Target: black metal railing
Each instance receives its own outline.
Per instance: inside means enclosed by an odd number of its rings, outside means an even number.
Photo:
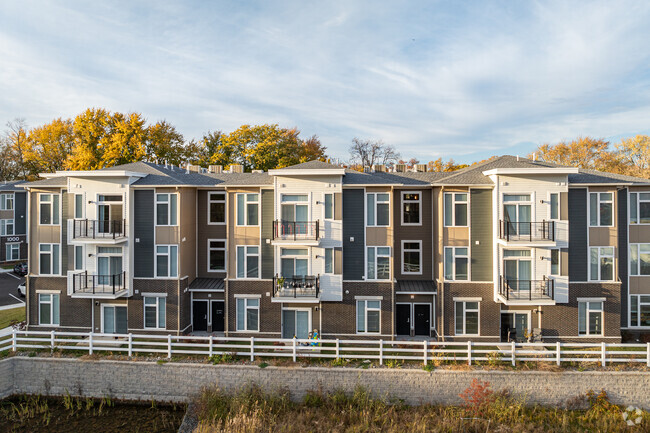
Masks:
[[[541,280],[511,280],[501,276],[499,287],[499,294],[507,300],[545,300],[554,299],[554,279],[545,277]]]
[[[273,224],[273,239],[286,240],[319,240],[319,221],[311,222],[295,222],[291,221],[275,220]]]
[[[124,272],[110,275],[90,274],[86,271],[72,275],[73,281],[73,293],[102,294],[114,294],[122,290],[126,289],[126,273]]]
[[[125,236],[125,219],[119,220],[75,220],[73,222],[73,238],[90,238],[94,239],[101,238],[113,238],[113,239]]]
[[[304,276],[284,277],[276,275],[273,279],[273,297],[290,298],[318,298],[320,293],[320,281],[319,276]]]
[[[508,241],[555,241],[555,221],[529,222],[515,222],[500,220],[499,231],[499,238]]]

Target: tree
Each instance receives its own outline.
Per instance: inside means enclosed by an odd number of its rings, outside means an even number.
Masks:
[[[620,161],[617,154],[609,150],[609,142],[602,139],[596,139],[589,137],[579,137],[569,142],[561,142],[554,145],[544,144],[538,147],[536,152],[540,160],[556,163],[562,165],[573,166],[588,169],[593,169],[602,171],[621,172]],[[532,153],[529,158],[533,157]]]
[[[173,125],[164,120],[147,127],[146,132],[146,152],[149,157],[148,160],[152,160],[159,164],[167,163],[177,165],[186,160],[188,156],[185,148],[183,135],[178,132]]]
[[[5,133],[8,146],[13,150],[13,153],[17,159],[19,172],[23,179],[27,181],[27,170],[24,159],[24,155],[27,145],[27,137],[28,133],[25,119],[17,118],[5,124],[8,128]]]
[[[434,161],[430,161],[427,165],[429,171],[438,172],[450,172],[464,168],[470,166],[467,164],[456,164],[454,160],[450,158],[448,162],[443,162],[442,158],[438,158],[438,159]]]
[[[43,172],[53,172],[57,170],[63,170],[69,168],[69,163],[68,159],[72,153],[74,143],[73,130],[73,122],[69,119],[63,120],[59,118],[47,124],[31,129],[28,136],[27,144],[24,155],[25,159],[25,163],[29,170],[30,174],[34,177]]]
[[[11,181],[17,179],[20,174],[20,169],[17,156],[9,140],[6,136],[0,136],[0,161],[3,161],[0,164],[0,181]]]
[[[145,143],[147,138],[147,132],[144,126],[145,121],[139,113],[130,113],[126,115],[119,113],[115,113],[111,120],[111,130],[103,150],[101,161],[101,167],[109,167],[141,160],[147,155]]]
[[[352,139],[352,145],[349,150],[350,154],[350,161],[352,165],[359,165],[362,169],[365,167],[370,167],[376,164],[380,164],[389,165],[394,163],[399,160],[400,156],[393,146],[385,145],[381,140],[363,140],[356,137]]]
[[[625,169],[624,174],[646,178],[650,178],[650,137],[646,135],[639,135],[626,139],[622,139],[620,143],[615,146],[618,154],[620,163]]]
[[[94,170],[102,167],[102,163],[103,149],[109,145],[113,119],[109,112],[104,109],[93,109],[86,109],[86,111],[76,116],[73,122],[74,145],[72,155],[70,155],[70,169],[75,170]]]
[[[314,160],[324,161],[324,162],[328,159],[326,153],[326,147],[322,145],[318,136],[313,134],[312,136],[302,142],[302,149],[300,157],[300,162],[306,162]]]

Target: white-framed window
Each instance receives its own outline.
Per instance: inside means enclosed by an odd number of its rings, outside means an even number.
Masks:
[[[629,208],[630,212],[630,224],[650,224],[650,193],[645,193],[633,192],[629,194],[630,200]]]
[[[422,240],[402,240],[402,274],[411,274],[422,275]]]
[[[366,280],[390,280],[390,265],[391,247],[367,247],[366,258]]]
[[[156,277],[165,278],[178,277],[178,245],[156,245]]]
[[[445,280],[456,281],[463,281],[468,280],[469,274],[469,259],[468,255],[469,249],[468,247],[445,247],[444,250],[445,254],[444,263]]]
[[[334,248],[326,248],[324,249],[325,257],[324,255],[325,262],[324,273],[327,274],[333,274],[334,272]]]
[[[586,299],[578,302],[579,335],[602,335],[603,331],[603,302],[599,300],[597,301],[591,301]]]
[[[144,328],[162,329],[166,329],[166,299],[164,296],[146,295],[143,296],[144,310]]]
[[[381,300],[371,300],[357,300],[357,333],[362,334],[376,334],[380,333],[381,307]]]
[[[260,259],[259,248],[258,246],[236,246],[237,256],[237,278],[259,278]]]
[[[226,240],[222,239],[208,239],[208,272],[226,272]]]
[[[480,305],[480,301],[455,301],[455,335],[479,335]]]
[[[444,226],[454,226],[463,227],[468,226],[468,193],[444,193]]]
[[[237,331],[259,332],[259,314],[260,298],[252,298],[240,297],[236,299],[236,327]]]
[[[281,275],[286,278],[300,277],[309,275],[309,252],[307,248],[281,248]]]
[[[83,194],[75,194],[74,197],[74,218],[77,219],[82,219],[84,214],[84,198]]]
[[[56,225],[60,224],[60,198],[59,194],[39,194],[39,221],[40,225]]]
[[[85,257],[84,256],[84,246],[82,245],[78,245],[74,246],[74,269],[77,270],[83,270],[84,268]]]
[[[60,275],[60,244],[43,244],[39,244],[39,275]]]
[[[613,226],[613,193],[609,192],[601,192],[599,193],[593,192],[589,194],[589,216],[590,226]]]
[[[208,192],[208,224],[225,224],[226,220],[226,192]]]
[[[650,295],[630,295],[630,327],[650,327]]]
[[[551,249],[550,252],[551,257],[550,264],[550,275],[555,276],[561,275],[560,274],[560,250],[558,249]]]
[[[38,293],[39,305],[39,324],[42,325],[58,326],[60,323],[60,315],[59,313],[60,309],[59,300],[60,296],[59,294],[43,293]]]
[[[390,193],[366,193],[366,226],[390,226]]]
[[[610,281],[614,280],[614,247],[590,247],[590,280],[597,281]]]
[[[334,194],[330,193],[328,193],[324,195],[324,217],[326,220],[330,220],[334,219]]]
[[[20,244],[18,243],[7,243],[6,246],[6,261],[15,261],[20,259]]]
[[[559,220],[560,216],[560,193],[550,193],[549,206],[550,204],[549,215],[549,220]]]
[[[630,275],[635,276],[650,275],[650,244],[630,244]]]
[[[255,193],[241,193],[236,195],[237,209],[237,226],[255,226],[259,225],[259,194]]]
[[[14,208],[14,194],[12,193],[2,193],[4,194],[0,194],[0,210],[13,210]]]
[[[0,236],[9,236],[14,235],[14,220],[12,219],[3,219],[1,220],[0,221]]]
[[[156,226],[176,226],[178,223],[178,194],[174,193],[156,193]]]
[[[402,225],[421,225],[421,192],[417,191],[401,191],[402,207]]]

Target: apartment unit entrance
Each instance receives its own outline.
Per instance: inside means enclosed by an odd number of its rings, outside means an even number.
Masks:
[[[211,301],[211,328],[212,332],[223,332],[225,329],[224,323],[225,311],[225,301]]]
[[[305,339],[309,338],[309,333],[311,330],[311,308],[294,308],[290,309],[288,308],[282,310],[282,338],[293,338],[294,336],[299,339]]]
[[[208,300],[192,300],[192,323],[194,332],[207,332],[208,320]]]
[[[108,334],[128,334],[127,313],[127,306],[107,305],[102,305],[102,332]]]
[[[526,342],[530,332],[529,330],[530,314],[527,312],[507,312],[501,311],[501,341],[504,342],[514,341],[519,342]]]
[[[432,318],[432,305],[429,303],[396,303],[396,334],[399,336],[415,336],[430,337]]]

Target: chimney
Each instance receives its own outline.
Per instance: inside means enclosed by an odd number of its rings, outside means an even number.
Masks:
[[[416,164],[414,168],[415,168],[414,172],[427,172],[427,165],[425,164]]]
[[[230,166],[230,173],[243,173],[243,165],[238,164],[234,164]]]
[[[385,165],[381,164],[376,164],[372,166],[373,171],[376,172],[386,172],[386,168]]]
[[[404,164],[395,164],[395,172],[405,172],[406,170],[406,165]]]
[[[209,165],[208,171],[211,173],[222,173],[223,169],[223,166],[221,165]]]

